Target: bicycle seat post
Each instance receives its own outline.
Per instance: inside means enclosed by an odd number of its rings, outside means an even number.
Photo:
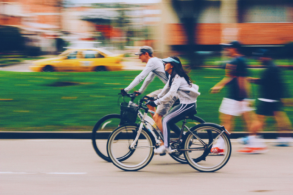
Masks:
[[[186,123],[186,117],[183,121],[183,122],[180,134],[179,138],[181,141],[182,137],[184,131],[184,127]]]

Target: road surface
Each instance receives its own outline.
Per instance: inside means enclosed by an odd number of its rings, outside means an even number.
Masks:
[[[224,168],[214,173],[199,173],[188,165],[180,164],[176,162],[168,156],[155,156],[150,164],[145,168],[136,172],[125,172],[117,168],[113,165],[102,160],[96,155],[92,147],[90,140],[0,140],[0,195],[21,195],[25,194],[34,195],[79,195],[83,194],[90,195],[92,194],[99,195],[107,194],[112,195],[129,195],[133,194],[144,195],[157,194],[170,195],[174,194],[179,195],[203,195],[207,194],[220,195],[274,194],[289,195],[293,195],[293,147],[281,148],[272,146],[272,143],[268,143],[269,147],[269,151],[265,154],[257,155],[250,155],[240,154],[235,151],[242,146],[233,141],[233,152],[230,160]]]

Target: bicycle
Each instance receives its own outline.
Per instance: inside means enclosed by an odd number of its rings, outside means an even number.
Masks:
[[[146,106],[147,98],[142,98],[139,102],[139,106],[130,102],[128,105],[128,114],[133,116],[137,115],[141,122],[139,125],[123,125],[115,129],[108,138],[107,147],[107,152],[113,164],[120,169],[127,171],[137,171],[147,166],[152,159],[154,154],[154,149],[160,146],[160,140],[164,140],[162,134],[152,123],[152,119],[146,113],[152,112]],[[213,172],[222,168],[229,161],[231,154],[231,149],[232,151],[230,140],[228,136],[229,132],[222,126],[212,123],[207,123],[197,116],[191,115],[184,118],[179,138],[171,144],[172,149],[175,149],[176,152],[169,155],[179,155],[175,153],[183,154],[184,158],[191,167],[201,172]],[[223,154],[215,154],[210,151],[214,143],[221,137],[223,138],[225,147]],[[203,122],[190,128],[186,126],[186,121],[189,117],[201,122]],[[132,153],[122,160],[121,157],[125,155],[125,153],[129,154],[130,152]],[[135,151],[139,149],[139,153]]]
[[[111,162],[111,159],[108,157],[106,148],[108,136],[107,135],[122,124],[121,121],[121,114],[110,114],[101,118],[95,125],[92,131],[92,144],[94,149],[98,156],[99,156],[103,159],[108,162]],[[173,159],[181,163],[186,164],[187,162],[184,157],[183,153],[175,153],[177,154],[170,155]],[[192,125],[195,123],[193,122],[202,123],[204,122],[202,119],[198,118],[190,118],[190,122],[189,120],[188,124]],[[127,97],[131,98],[130,99],[130,100],[127,104],[132,104],[136,97],[137,97],[135,93],[131,94],[127,94]],[[154,125],[155,123],[151,117],[149,117],[148,120],[150,124]],[[178,143],[171,140],[172,144],[176,145]],[[118,160],[122,160],[128,156],[121,156],[122,158]],[[135,126],[135,122],[131,125]]]

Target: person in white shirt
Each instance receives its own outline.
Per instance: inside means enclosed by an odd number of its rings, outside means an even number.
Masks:
[[[157,118],[162,118],[158,112],[155,113],[154,118],[158,127],[163,134],[164,138],[164,143],[162,142],[160,147],[154,150],[156,154],[169,153],[174,152],[169,145],[170,140],[169,131],[170,133],[169,127],[175,124],[186,116],[196,114],[196,104],[197,98],[200,94],[198,91],[199,87],[191,82],[190,78],[184,71],[181,63],[179,58],[175,56],[171,57],[162,60],[165,64],[165,71],[169,73],[170,76],[168,81],[163,89],[159,95],[157,100],[147,103],[152,106],[163,105],[171,100],[179,98],[180,104],[172,109],[168,114],[164,116],[163,120],[159,121],[158,122]]]

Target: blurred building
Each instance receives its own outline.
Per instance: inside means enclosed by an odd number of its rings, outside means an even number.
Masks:
[[[234,40],[238,40],[248,47],[263,46],[276,47],[287,43],[293,40],[293,1],[291,0],[204,0],[200,7],[200,13],[197,21],[198,23],[195,35],[195,41],[200,50],[216,50],[220,48],[218,44]],[[170,52],[171,48],[175,48],[180,49],[187,41],[186,34],[178,16],[178,14],[172,6],[172,0],[161,0],[160,4],[161,16],[160,24],[158,27],[156,32],[157,36],[157,50],[161,53],[166,53]]]
[[[62,30],[70,33],[70,36],[74,36],[79,40],[90,40],[93,35],[94,30],[95,31],[94,27],[92,23],[88,21],[82,20],[81,17],[84,12],[90,12],[88,11],[92,9],[89,7],[68,7],[63,10],[62,15]]]
[[[0,5],[0,25],[5,25],[16,26],[25,30],[30,31],[56,30],[61,28],[61,24],[62,0],[1,0]]]
[[[99,42],[104,46],[111,46],[121,48],[132,48],[133,46],[150,45],[154,46],[154,29],[160,18],[160,10],[157,5],[147,4],[103,3],[98,4],[92,4],[73,7],[68,7],[63,10],[62,21],[63,31],[70,32],[71,36],[75,37],[79,40],[89,40],[93,39],[98,42]]]

